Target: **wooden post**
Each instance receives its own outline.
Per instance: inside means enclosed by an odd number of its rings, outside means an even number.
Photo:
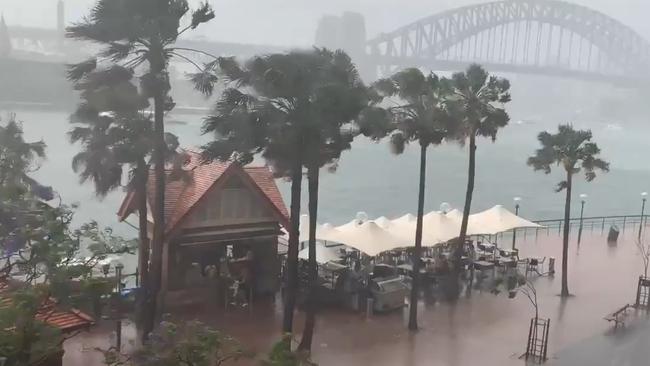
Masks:
[[[547,359],[548,341],[550,325],[550,319],[546,319],[545,324],[545,332],[544,337],[543,344],[542,361],[545,361]]]
[[[122,326],[121,321],[122,320],[118,319],[116,321],[116,350],[119,352],[117,353],[121,352],[122,334]]]
[[[641,279],[644,277],[639,276],[639,281],[636,286],[636,307],[638,308],[641,304]]]

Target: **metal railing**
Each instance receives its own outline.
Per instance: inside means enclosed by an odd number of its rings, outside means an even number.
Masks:
[[[578,230],[582,225],[583,233],[589,233],[600,232],[600,234],[605,234],[611,226],[617,226],[620,232],[624,232],[627,230],[639,230],[639,225],[647,226],[648,222],[648,215],[614,215],[612,216],[595,216],[579,218],[571,218],[569,221],[570,230]],[[548,219],[544,220],[538,220],[532,221],[544,227],[538,228],[517,229],[517,235],[523,235],[524,237],[528,235],[542,235],[561,234],[564,227],[564,219]]]

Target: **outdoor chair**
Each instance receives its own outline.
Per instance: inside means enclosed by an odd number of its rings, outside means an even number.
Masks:
[[[541,275],[539,268],[542,267],[546,260],[546,256],[540,261],[539,259],[535,258],[529,258],[528,261],[526,269],[526,273],[530,272],[534,272],[538,274],[539,275]]]
[[[480,243],[477,245],[480,250],[487,253],[493,253],[495,249],[495,247],[494,246],[489,244],[484,244]]]

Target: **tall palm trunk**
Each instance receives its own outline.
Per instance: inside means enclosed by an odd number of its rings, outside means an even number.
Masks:
[[[420,271],[422,244],[423,220],[425,195],[426,173],[426,158],[427,146],[421,143],[420,160],[419,191],[418,196],[418,207],[415,238],[415,245],[412,260],[413,264],[412,279],[412,285],[410,297],[409,319],[408,328],[411,330],[418,330],[417,316],[417,312],[419,296],[420,280]]]
[[[307,300],[306,317],[303,334],[299,346],[299,350],[307,351],[311,351],[314,330],[316,317],[316,296],[318,276],[318,267],[316,259],[316,231],[318,207],[319,171],[319,167],[310,167],[308,171],[309,219],[309,256],[308,260],[309,268],[309,292]]]
[[[137,204],[139,224],[139,247],[138,258],[139,286],[143,290],[138,297],[136,318],[139,325],[144,324],[148,321],[148,311],[150,311],[148,304],[149,282],[149,259],[150,251],[148,231],[148,227],[147,190],[148,168],[144,160],[139,162],[136,168],[135,187],[135,195],[137,200]]]
[[[154,98],[154,147],[152,155],[154,167],[155,184],[154,189],[153,216],[153,231],[152,242],[149,291],[147,295],[147,315],[143,335],[145,339],[154,328],[158,314],[163,309],[158,298],[161,287],[162,275],[162,266],[165,224],[164,219],[165,179],[165,154],[166,146],[164,136],[164,92],[161,85],[156,85],[157,89]],[[150,62],[151,73],[160,81],[163,77],[164,61],[162,50],[158,52],[153,51],[153,58]]]
[[[468,225],[468,221],[470,213],[475,181],[476,136],[476,132],[472,131],[470,135],[469,155],[468,174],[468,178],[466,194],[460,233],[459,238],[459,242],[455,252],[455,269],[459,268],[461,258],[467,233]]]
[[[565,203],[564,224],[563,239],[562,262],[562,283],[561,296],[565,297],[569,296],[568,281],[568,251],[569,245],[570,223],[571,202],[572,188],[572,173],[569,171],[567,171],[567,177],[566,196]]]
[[[287,283],[284,303],[283,332],[288,334],[293,332],[293,318],[296,301],[298,282],[298,262],[299,240],[299,228],[301,204],[302,165],[302,162],[297,153],[292,176],[291,191],[290,222],[286,269],[286,279]]]
[[[148,232],[148,221],[147,217],[148,213],[147,202],[147,190],[148,168],[144,160],[138,162],[136,169],[135,186],[135,195],[137,199],[137,203],[139,224],[139,240],[138,267],[140,287],[146,289],[148,288],[149,262],[149,258],[150,250]]]

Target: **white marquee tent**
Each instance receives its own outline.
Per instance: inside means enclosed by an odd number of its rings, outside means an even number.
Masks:
[[[460,222],[439,212],[433,211],[423,217],[423,245],[427,246],[430,245],[436,245],[450,240],[459,236],[460,230]]]
[[[463,216],[463,212],[457,209],[452,209],[452,210],[448,212],[445,214],[447,217],[452,219],[458,221],[459,225],[461,223]]]
[[[331,261],[337,261],[341,259],[335,249],[330,248],[326,247],[323,243],[316,242],[316,260],[318,264],[323,264],[327,263]],[[309,249],[307,245],[305,248],[300,251],[298,256],[300,259],[307,260],[309,259]]]
[[[386,216],[382,216],[373,220],[376,224],[385,229],[386,229],[390,228],[392,224],[391,220],[385,217]]]
[[[364,220],[357,218],[343,225],[336,227],[330,224],[317,225],[316,238],[322,241],[329,241],[344,244],[367,254],[373,256],[385,251],[413,246],[417,218],[409,213],[394,220],[390,220],[383,216],[373,220]],[[500,205],[476,214],[470,215],[468,225],[468,235],[491,235],[519,228],[537,228],[542,226],[517,216]],[[433,211],[423,216],[423,246],[431,247],[458,237],[462,219],[462,212],[455,209],[445,214]],[[300,222],[300,241],[308,241],[308,215],[302,215]],[[329,254],[322,254],[322,260],[329,258]],[[308,252],[301,255],[307,256]]]
[[[490,209],[476,214],[470,215],[469,219],[468,232],[469,235],[492,235],[518,228],[538,228],[542,226],[522,218],[509,211],[499,204]]]
[[[373,221],[366,221],[360,224],[352,225],[350,223],[337,227],[335,232],[330,233],[324,239],[344,244],[348,246],[356,249],[368,255],[373,256],[377,255],[382,252],[409,246],[409,242],[393,234],[389,231],[382,228]]]

